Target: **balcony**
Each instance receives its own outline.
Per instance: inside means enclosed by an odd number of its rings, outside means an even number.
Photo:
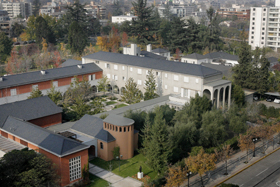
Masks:
[[[278,18],[278,14],[269,14],[270,19],[271,18],[276,17],[274,18]]]
[[[276,23],[269,23],[269,25],[267,26],[272,27],[277,27],[279,25]]]
[[[269,31],[268,35],[271,36],[277,36],[277,33],[270,33]]]

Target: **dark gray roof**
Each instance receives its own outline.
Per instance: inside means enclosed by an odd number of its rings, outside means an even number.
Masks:
[[[201,63],[201,65],[207,67],[218,70],[218,71],[223,72],[221,73],[225,76],[228,76],[232,73],[231,72],[232,67],[231,66],[227,66],[220,64],[222,65],[217,65],[209,63]]]
[[[271,63],[273,63],[277,62],[278,64],[278,58],[274,57],[270,57],[266,59]]]
[[[142,51],[141,50],[140,55],[144,55],[146,57],[157,59],[166,60],[167,58],[163,56],[158,55],[147,51]]]
[[[82,64],[82,61],[80,61],[72,59],[68,59],[60,65],[60,67],[64,67],[71,66],[75,65]]]
[[[104,122],[118,126],[126,126],[134,124],[134,120],[127,118],[124,117],[119,115],[111,114],[109,115],[103,120]]]
[[[106,142],[110,142],[115,140],[115,138],[107,131],[103,129],[103,120],[100,118],[86,114],[70,128],[96,138]]]
[[[154,53],[165,53],[170,52],[166,50],[161,48],[158,48],[151,51]]]
[[[91,63],[89,64],[83,64],[81,69],[76,66],[70,66],[59,68],[45,70],[47,74],[43,75],[42,75],[40,71],[37,71],[19,74],[13,75],[4,76],[2,81],[0,81],[0,89],[10,87],[35,83],[51,80],[79,75],[96,72],[102,71],[103,70],[96,65],[97,64]]]
[[[195,53],[194,53],[181,57],[184,58],[195,59],[199,60],[200,59],[206,59],[205,56]]]
[[[213,53],[209,53],[203,56],[206,58],[213,59],[218,59],[216,58],[231,60],[238,61],[239,59],[240,58],[236,55],[232,55],[225,52],[211,52]]]
[[[2,125],[7,117],[8,115],[13,116],[27,121],[59,113],[62,113],[62,109],[55,104],[48,96],[42,96],[44,97],[39,97],[37,98],[24,100],[6,104],[0,105],[0,125]]]
[[[84,145],[78,142],[53,133],[50,131],[32,124],[28,122],[15,118],[11,116],[8,116],[4,124],[1,125],[0,128],[15,136],[19,137],[19,138],[36,145],[36,146],[56,155],[60,157],[61,157],[83,150],[89,148],[89,146]]]
[[[129,55],[125,55],[118,53],[113,53],[101,51],[96,53],[85,56],[82,58],[94,59],[99,60],[116,63],[129,65],[133,66],[144,67],[150,69],[167,71],[169,72],[186,74],[191,75],[203,77],[209,77],[215,75],[222,74],[219,71],[199,65],[195,64],[184,63],[171,61],[154,59],[153,58],[134,56]]]

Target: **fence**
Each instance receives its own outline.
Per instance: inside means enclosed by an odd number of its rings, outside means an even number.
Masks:
[[[268,147],[272,146],[273,148],[274,149],[280,147],[280,140],[279,136],[276,136],[266,141],[265,140],[264,145],[262,141],[261,140],[261,144],[257,146],[255,146],[255,155],[258,156],[262,157],[265,156],[265,153],[263,153],[263,148],[264,150],[268,149]],[[233,159],[229,159],[227,163],[227,171],[229,172],[239,165],[247,161],[247,157],[248,155],[248,161],[253,158],[253,154],[254,152],[253,150],[249,150],[247,155],[247,153],[242,155],[237,158]],[[224,163],[218,167],[214,170],[209,172],[207,172],[207,174],[202,177],[203,181],[204,186],[205,185],[209,182],[211,178],[215,180],[216,179],[225,174],[225,163]],[[195,180],[195,181],[190,182],[190,187],[201,187],[201,178],[198,176]],[[241,151],[239,149],[235,154]]]

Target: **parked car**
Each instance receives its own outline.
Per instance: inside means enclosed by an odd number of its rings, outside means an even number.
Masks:
[[[23,44],[26,45],[27,43],[27,41],[24,41]]]
[[[274,103],[275,103],[279,104],[280,102],[280,98],[276,98],[274,101]]]
[[[269,102],[273,102],[275,100],[271,97],[269,97],[265,99],[267,100],[265,101]]]
[[[20,43],[19,42],[15,42],[14,45],[20,45]]]

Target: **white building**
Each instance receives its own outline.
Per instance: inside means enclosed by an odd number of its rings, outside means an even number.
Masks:
[[[20,15],[24,17],[25,18],[29,17],[32,13],[32,5],[31,3],[17,2],[18,3],[4,2],[6,3],[1,3],[0,6],[3,10],[7,11],[10,18],[14,18]]]
[[[137,16],[131,16],[125,15],[122,15],[118,16],[112,16],[112,23],[116,23],[120,24],[126,21],[130,21],[138,19],[137,18]]]
[[[249,46],[250,44],[253,50],[257,47],[269,47],[273,49],[275,51],[279,51],[280,47],[280,37],[279,39],[280,33],[279,25],[280,23],[280,1],[278,0],[276,1],[275,2],[275,7],[251,7],[250,25],[249,34]]]

